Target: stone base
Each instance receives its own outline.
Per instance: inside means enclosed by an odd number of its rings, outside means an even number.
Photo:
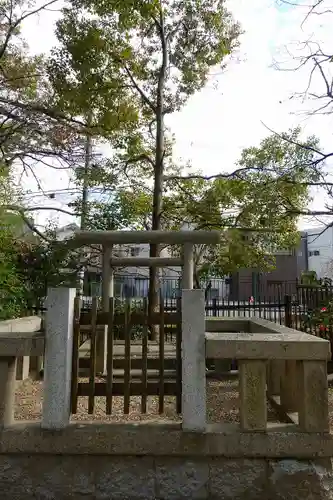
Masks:
[[[217,500],[281,500],[289,498],[296,500],[328,500],[333,498],[333,485],[331,460],[314,462],[290,460],[269,461],[262,459],[240,459],[210,458],[189,460],[180,458],[128,457],[81,455],[74,456],[36,455],[0,455],[0,482],[1,500],[66,499],[98,500],[107,499],[177,500],[194,499]]]
[[[269,478],[267,498],[277,500],[291,499],[298,500],[304,499],[323,500],[333,500],[333,483],[332,464],[330,459],[325,460],[323,459],[314,462],[290,460],[271,461],[269,465],[268,480]]]

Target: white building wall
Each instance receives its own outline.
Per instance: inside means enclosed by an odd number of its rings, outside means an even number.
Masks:
[[[127,257],[138,257],[142,258],[149,257],[149,244],[134,244],[132,245],[123,245],[114,247],[114,252],[117,256],[126,258]],[[117,269],[117,275],[128,275],[142,277],[149,277],[149,269],[140,267],[125,267]],[[171,278],[178,278],[181,268],[177,266],[173,268],[167,268],[161,269],[161,276],[165,276]],[[160,257],[170,257],[171,253],[167,247],[160,252]]]
[[[308,264],[309,271],[315,271],[318,278],[322,278],[326,277],[333,278],[333,228],[329,227],[323,231],[324,227],[319,227],[313,229],[307,230]]]
[[[56,237],[57,241],[63,241],[70,238],[74,235],[74,233],[79,227],[75,224],[69,224],[61,228],[59,228],[56,232]]]

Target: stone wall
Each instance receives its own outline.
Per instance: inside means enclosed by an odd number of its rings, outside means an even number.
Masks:
[[[194,458],[150,457],[97,456],[87,455],[76,456],[44,455],[0,455],[0,482],[1,500],[64,500],[70,499],[81,500],[109,500],[152,500],[156,499],[165,500],[205,499],[218,500],[255,500],[308,499],[315,500],[332,498],[333,484],[330,461],[311,462],[307,461],[285,460],[276,461],[261,459]]]
[[[293,425],[284,433],[277,427],[266,433],[239,432],[234,426],[212,427],[205,432],[184,432],[179,424],[146,423],[132,424],[73,424],[61,431],[46,430],[36,423],[18,423],[0,431],[0,500],[63,500],[67,499],[84,500],[195,500],[274,500],[293,499],[330,500],[333,494],[333,479],[331,461],[329,457],[333,456],[333,439],[331,435],[308,434],[297,431]]]

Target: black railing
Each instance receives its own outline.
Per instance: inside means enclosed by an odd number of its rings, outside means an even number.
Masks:
[[[252,296],[245,300],[238,299],[234,300],[229,297],[220,297],[212,298],[207,294],[205,309],[207,317],[233,317],[244,316],[249,318],[254,317],[261,318],[294,328],[298,330],[313,334],[330,340],[332,344],[332,353],[333,351],[333,324],[322,325],[316,321],[316,316],[319,311],[333,301],[333,286],[313,286],[297,285],[296,293],[292,294],[278,295],[257,298]],[[164,297],[164,305],[165,311],[172,311],[177,309],[177,297]],[[132,308],[140,308],[143,303],[143,298],[136,297],[131,300]],[[91,298],[85,296],[82,303],[83,311],[88,311],[91,307]],[[30,313],[41,315],[43,318],[47,308],[36,307],[30,309]],[[124,303],[124,299],[120,297],[117,302],[121,308]],[[172,329],[165,333],[172,338]],[[99,307],[103,306],[99,300]],[[333,313],[332,314],[332,324],[333,322]],[[333,311],[333,304],[331,310]]]
[[[268,279],[266,275],[255,280],[248,276],[236,278],[232,277],[228,278],[214,278],[201,280],[200,286],[206,293],[208,300],[218,299],[233,300],[247,300],[252,296],[258,301],[262,301],[264,297],[269,297],[282,300],[285,295],[295,295],[297,292],[297,281],[283,281]],[[116,276],[114,282],[114,296],[118,298],[142,298],[148,296],[149,281],[148,276],[125,275],[127,276]],[[161,277],[159,280],[159,288],[165,300],[179,297],[181,290],[181,278],[167,277]],[[102,287],[101,282],[87,282],[85,288],[85,293],[89,296],[100,296]]]

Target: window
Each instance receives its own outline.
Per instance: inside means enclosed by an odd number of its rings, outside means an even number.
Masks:
[[[314,251],[309,251],[309,257],[314,256],[318,256],[320,255],[320,251],[318,250],[312,250]]]
[[[275,250],[274,254],[277,255],[291,256],[295,255],[295,250],[293,249],[279,249]]]
[[[276,246],[271,245],[266,247],[267,249],[267,253],[269,253],[271,255],[275,255],[275,256],[279,255],[286,256],[294,256],[295,254],[295,249],[287,249],[279,248]]]
[[[132,257],[136,257],[138,256],[140,252],[140,248],[138,247],[133,247],[130,249],[130,253]]]

